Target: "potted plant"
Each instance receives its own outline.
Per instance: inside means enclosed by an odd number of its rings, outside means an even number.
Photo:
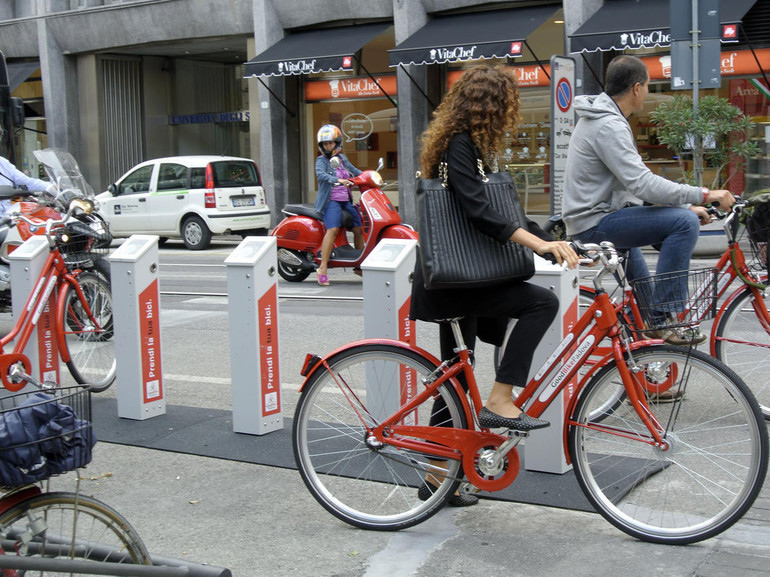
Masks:
[[[694,185],[703,186],[703,169],[707,166],[714,169],[713,181],[705,185],[711,188],[727,188],[727,184],[738,172],[749,158],[760,153],[759,145],[749,138],[752,122],[742,111],[726,99],[711,95],[700,98],[696,110],[690,97],[678,93],[671,100],[660,105],[651,114],[651,119],[657,126],[657,140],[674,151],[682,171],[682,181]],[[731,162],[735,162],[735,170],[726,175],[725,170]],[[688,170],[686,161],[692,158],[692,168]]]

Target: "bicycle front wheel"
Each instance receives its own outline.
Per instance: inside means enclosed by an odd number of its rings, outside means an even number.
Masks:
[[[732,525],[748,510],[762,487],[767,469],[768,453],[767,430],[756,402],[745,385],[731,369],[702,352],[667,346],[651,346],[633,352],[632,376],[641,391],[656,390],[660,383],[671,383],[668,403],[650,393],[646,395],[649,415],[658,422],[665,446],[658,447],[629,400],[599,421],[592,420],[596,405],[603,405],[607,396],[623,385],[616,363],[608,364],[585,386],[570,422],[570,450],[577,479],[588,499],[608,521],[626,533],[645,541],[672,544],[692,543],[714,536]],[[679,399],[670,403],[671,396]]]
[[[460,460],[437,461],[428,454],[371,441],[367,431],[397,410],[422,390],[422,383],[437,366],[416,352],[387,344],[366,344],[347,349],[327,360],[328,367],[319,367],[306,383],[296,409],[293,430],[293,443],[296,462],[304,482],[313,495],[328,511],[349,524],[365,529],[394,530],[409,527],[425,520],[438,511],[446,499],[454,493],[462,476]],[[442,384],[435,395],[406,415],[403,422],[415,425],[467,428],[466,416],[454,388]],[[423,490],[420,498],[418,490],[429,475],[437,488],[432,494]]]
[[[99,275],[91,272],[83,272],[78,275],[77,280],[84,294],[85,300],[80,299],[73,285],[67,284],[64,289],[64,305],[58,312],[59,317],[57,321],[64,332],[70,360],[67,363],[69,371],[78,384],[87,385],[93,392],[100,392],[108,388],[115,379],[116,371],[115,345],[113,338],[113,311],[111,289],[109,283]],[[96,321],[96,325],[89,315],[89,310]]]
[[[717,324],[714,345],[715,356],[737,372],[754,394],[766,419],[770,420],[770,381],[767,376],[770,371],[770,335],[759,319],[757,309],[769,310],[768,296],[763,293],[762,298],[756,299],[747,287],[742,294],[732,302],[722,315],[715,321]]]
[[[0,532],[2,532],[3,554],[30,557],[52,558],[149,565],[151,561],[147,549],[130,523],[115,510],[98,500],[79,494],[67,492],[52,492],[37,495],[21,502],[0,515]],[[38,572],[29,570],[24,575],[40,574],[49,577],[74,574],[67,570]]]

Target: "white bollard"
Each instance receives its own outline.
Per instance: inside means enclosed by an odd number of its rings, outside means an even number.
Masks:
[[[552,290],[560,300],[559,313],[536,350],[529,375],[530,379],[543,364],[561,342],[564,336],[576,322],[578,313],[579,278],[577,269],[571,270],[552,264],[536,255],[536,273],[530,282]],[[550,421],[550,427],[530,432],[529,436],[523,444],[524,464],[526,470],[562,474],[570,470],[571,465],[567,464],[564,452],[563,430],[566,408],[575,385],[574,380],[554,399],[548,409],[543,413],[542,418]]]
[[[275,237],[249,237],[245,238],[225,261],[227,265],[233,417],[233,432],[262,435],[283,428],[279,366],[279,348],[277,290],[277,243]]]
[[[166,408],[162,375],[160,301],[157,235],[133,235],[120,246],[109,258],[111,265],[115,347],[117,360],[117,371],[116,384],[118,417],[141,420],[165,414]]]
[[[411,298],[411,275],[415,265],[417,241],[408,239],[383,239],[362,263],[363,278],[364,334],[366,338],[390,338],[416,344],[415,324],[409,317]],[[416,375],[401,375],[407,387],[400,387],[398,382],[386,383],[367,378],[367,383],[376,383],[384,389],[376,394],[368,390],[367,399],[383,399],[382,407],[367,407],[376,417],[381,418],[393,413],[404,402],[416,394],[417,390]],[[399,390],[403,398],[399,398]]]
[[[12,310],[15,319],[19,319],[29,297],[36,288],[39,275],[44,266],[50,251],[47,238],[43,236],[32,236],[8,256],[10,267],[11,283],[13,299]],[[36,323],[36,332],[33,332],[23,352],[30,359],[32,376],[44,382],[53,383],[60,383],[60,369],[58,345],[54,329],[55,302],[58,295],[53,292],[47,305],[42,311]]]

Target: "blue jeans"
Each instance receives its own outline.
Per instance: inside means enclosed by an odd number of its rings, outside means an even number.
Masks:
[[[604,217],[596,227],[575,235],[576,240],[597,243],[610,240],[618,249],[627,249],[629,254],[626,266],[626,275],[630,281],[651,276],[640,247],[661,244],[655,275],[661,275],[689,270],[690,258],[699,236],[699,219],[693,211],[679,207],[635,206],[621,209]],[[637,294],[637,298],[648,303],[640,302],[641,305],[656,303],[677,303],[673,305],[660,307],[661,311],[674,312],[681,312],[687,299],[687,277],[684,275],[669,283],[660,283],[660,287],[656,286],[653,294]]]

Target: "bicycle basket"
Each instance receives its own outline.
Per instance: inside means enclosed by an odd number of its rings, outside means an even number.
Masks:
[[[56,233],[56,244],[68,266],[80,268],[92,268],[94,260],[105,257],[109,252],[109,248],[112,237],[107,223],[98,219],[85,222],[78,220],[72,220]]]
[[[32,483],[85,466],[92,459],[92,448],[96,442],[91,423],[91,392],[80,387],[50,389],[45,392],[21,393],[0,399],[0,486],[10,487]]]
[[[706,319],[713,318],[716,311],[717,295],[717,268],[705,268],[688,271],[680,271],[636,279],[630,283],[647,329],[657,330],[661,329],[693,326]]]
[[[749,239],[753,255],[753,260],[761,269],[768,270],[768,259],[767,246],[770,239],[770,201],[770,194],[764,193],[753,197],[750,201],[750,210],[746,211],[745,224],[747,236]]]

